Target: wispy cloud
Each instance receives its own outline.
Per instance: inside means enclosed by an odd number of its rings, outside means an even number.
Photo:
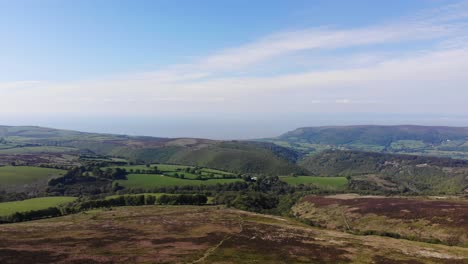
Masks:
[[[39,81],[19,81],[15,82],[8,82],[0,83],[0,89],[5,89],[3,90],[10,89],[25,89],[37,86],[38,85],[42,82]]]
[[[192,66],[197,69],[220,70],[233,70],[249,66],[287,54],[316,49],[331,49],[348,48],[357,46],[387,44],[410,41],[434,39],[466,33],[467,21],[460,21],[468,17],[468,5],[466,1],[461,3],[425,11],[402,20],[362,28],[348,29],[337,29],[330,27],[324,27],[285,32],[275,33],[248,44],[218,52],[201,60]]]
[[[378,104],[380,109],[389,108],[411,111],[427,111],[435,103],[446,102],[446,108],[436,110],[468,113],[468,109],[462,98],[468,97],[467,83],[468,61],[467,27],[468,9],[467,1],[461,3],[423,12],[394,22],[360,28],[339,29],[328,26],[287,32],[274,33],[247,44],[222,50],[184,65],[171,65],[159,71],[133,74],[98,80],[58,83],[52,82],[20,82],[0,84],[1,97],[10,98],[0,105],[0,112],[85,112],[124,113],[198,111],[246,111],[324,111],[349,110],[364,111],[372,104]],[[300,69],[291,72],[288,57],[292,55],[303,56],[311,62],[303,61]],[[273,74],[254,74],[259,67],[277,67]],[[392,51],[392,45],[409,45],[416,42],[416,46]],[[330,52],[325,58],[311,51]],[[346,55],[332,52],[347,49]]]

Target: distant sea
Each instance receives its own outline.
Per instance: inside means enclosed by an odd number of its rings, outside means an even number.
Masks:
[[[164,137],[191,137],[217,139],[250,139],[274,137],[299,127],[338,125],[361,125],[366,124],[391,125],[404,124],[427,125],[468,126],[468,116],[452,116],[432,114],[414,114],[410,115],[394,114],[350,113],[335,113],[331,114],[313,113],[287,113],[249,114],[243,113],[219,114],[180,114],[172,116],[118,116],[66,114],[34,115],[4,115],[0,114],[0,125],[31,125],[91,132]]]

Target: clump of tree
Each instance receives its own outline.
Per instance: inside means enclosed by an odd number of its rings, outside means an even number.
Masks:
[[[79,201],[71,204],[67,207],[63,208],[64,213],[73,213],[85,210],[96,208],[101,208],[121,206],[132,206],[155,205],[202,205],[207,203],[207,196],[204,194],[186,194],[168,195],[164,194],[160,196],[157,196],[149,194],[141,194],[137,195],[121,195],[117,197],[108,199],[102,199]]]
[[[30,194],[29,193],[21,192],[8,192],[4,190],[0,190],[0,202],[6,202],[13,201],[24,200],[30,198],[32,198]]]
[[[146,169],[129,169],[129,172],[133,174],[160,174],[162,173],[158,168],[157,166],[150,167],[152,166],[149,164],[147,164],[145,165]],[[125,169],[119,168],[116,169],[124,170],[125,172]]]
[[[82,166],[80,167],[75,167],[71,169],[61,177],[50,179],[48,183],[47,193],[54,195],[64,195],[73,196],[94,195],[106,193],[110,193],[114,190],[119,190],[114,188],[113,189],[112,181],[117,180],[126,179],[127,172],[123,169],[107,169],[103,171],[97,166],[88,167]]]
[[[123,180],[127,179],[127,174],[128,174],[126,170],[121,168],[117,168],[113,169],[109,168],[103,171],[98,167],[94,167],[93,166],[92,171],[93,176],[100,178],[108,179],[113,180]],[[88,173],[89,176],[89,171],[86,171],[85,174]]]
[[[230,194],[226,195],[220,194],[215,198],[215,202],[224,204],[229,207],[233,207],[242,210],[258,212],[264,212],[272,209],[277,206],[279,201],[277,196],[272,194],[267,194],[259,192],[245,192],[247,193]]]
[[[199,205],[206,204],[208,199],[206,195],[202,194],[192,194],[194,195],[186,194],[183,194],[179,195],[163,195],[159,196],[157,200],[157,204],[164,205]]]
[[[10,223],[26,221],[38,219],[54,217],[61,216],[62,214],[61,210],[59,208],[55,207],[52,207],[44,209],[24,212],[18,212],[13,214],[9,216],[4,217],[0,219],[0,223],[2,222],[6,223]]]

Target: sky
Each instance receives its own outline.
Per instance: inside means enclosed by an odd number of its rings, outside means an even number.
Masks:
[[[0,123],[7,125],[35,125],[100,132],[171,137],[197,137],[242,139],[274,136],[301,126],[368,124],[411,124],[468,126],[468,1],[423,0],[415,1],[259,1],[181,1],[139,1],[0,0]]]

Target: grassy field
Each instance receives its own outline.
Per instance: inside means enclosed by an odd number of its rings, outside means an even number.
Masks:
[[[131,169],[136,170],[150,170],[157,166],[158,170],[163,171],[177,171],[177,169],[184,169],[188,167],[191,168],[193,167],[189,166],[177,165],[167,164],[151,164],[149,168],[145,165],[136,165],[116,166],[112,166],[107,168],[121,168],[127,170],[127,171]]]
[[[192,180],[169,177],[164,176],[160,175],[146,174],[130,174],[127,176],[128,180],[118,180],[117,182],[122,186],[129,188],[141,188],[145,189],[162,187],[183,186],[188,186],[209,185],[229,183],[239,181],[242,179],[220,179],[198,180]]]
[[[154,168],[156,166],[160,171],[165,172],[173,172],[182,171],[188,168],[192,169],[196,167],[192,166],[182,165],[164,164],[150,164],[150,167],[147,167],[147,165],[133,165],[121,166],[117,166],[105,167],[108,168],[119,168],[126,169],[127,171],[131,169],[135,170],[139,169],[140,170],[150,170]],[[220,174],[231,175],[232,173],[214,169],[206,168],[201,168],[202,173],[209,173]]]
[[[121,166],[117,166],[105,167],[108,168],[113,168],[111,169],[120,168],[129,171],[133,170],[134,171],[138,170],[143,171],[153,170],[155,167],[164,174],[167,175],[175,176],[175,174],[182,175],[187,179],[195,179],[200,176],[211,178],[221,178],[224,176],[229,176],[233,175],[232,173],[214,169],[204,168],[200,168],[201,175],[195,173],[184,171],[188,168],[193,169],[196,167],[190,166],[181,165],[163,164],[151,164],[149,168],[145,165],[137,165]]]
[[[182,176],[186,179],[195,179],[201,175],[199,175],[195,174],[186,172],[165,172],[164,175],[166,175],[175,176],[176,174],[180,176]]]
[[[77,198],[73,197],[43,197],[41,198],[37,198],[29,199],[21,201],[8,202],[0,203],[0,216],[7,216],[13,214],[17,212],[25,212],[27,211],[44,209],[51,207],[55,207],[59,205],[68,203],[73,201]]]
[[[298,177],[290,176],[284,176],[279,178],[281,179],[281,180],[291,185],[295,185],[304,184],[304,185],[311,184],[321,187],[325,188],[338,189],[343,189],[346,187],[348,180],[344,177],[328,177],[306,176],[296,176]]]
[[[66,147],[44,146],[38,146],[36,147],[18,147],[6,149],[0,149],[0,155],[3,154],[7,154],[11,155],[16,154],[28,154],[49,153],[66,153],[76,151],[79,149]]]
[[[211,173],[221,175],[232,175],[232,173],[219,170],[213,169],[203,168],[202,171],[202,173],[208,174]]]
[[[359,236],[330,230],[313,228],[286,218],[251,213],[213,206],[141,206],[139,207],[118,207],[111,210],[95,210],[68,216],[0,226],[0,263],[35,263],[39,260],[43,263],[240,263],[276,263],[281,264],[292,263],[374,263],[378,264],[441,263],[460,264],[465,263],[468,256],[468,248],[452,247],[374,236]]]
[[[0,186],[9,185],[16,185],[33,183],[39,181],[43,180],[47,180],[52,177],[61,175],[65,173],[65,171],[56,169],[44,168],[25,166],[4,166],[0,168]]]
[[[394,150],[416,149],[421,149],[425,147],[426,147],[426,145],[423,141],[417,140],[399,140],[391,143],[390,147]]]

